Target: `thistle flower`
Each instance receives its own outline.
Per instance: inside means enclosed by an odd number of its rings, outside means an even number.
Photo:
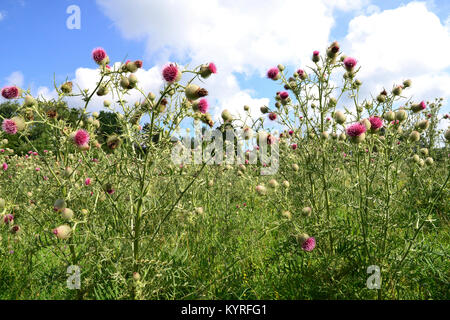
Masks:
[[[85,185],[88,186],[91,184],[91,179],[90,178],[86,178],[85,181]]]
[[[2,130],[6,133],[12,135],[16,134],[18,130],[16,123],[11,119],[4,119],[2,123]]]
[[[104,49],[100,47],[93,49],[92,53],[92,57],[95,62],[100,65],[106,65],[109,63],[109,59]]]
[[[382,119],[376,116],[373,116],[369,118],[369,121],[371,125],[371,128],[372,132],[378,131],[383,125],[383,123]]]
[[[415,104],[411,106],[411,110],[415,113],[419,112],[425,109],[426,109],[426,105],[424,101],[421,101],[419,104]]]
[[[319,54],[320,52],[316,50],[313,52],[312,61],[316,63],[319,62],[320,59]]]
[[[289,93],[285,91],[283,91],[279,93],[279,97],[283,100],[285,100],[289,97]]]
[[[303,80],[307,78],[306,72],[304,70],[300,69],[299,68],[296,72],[302,81]]]
[[[202,114],[206,114],[208,110],[209,106],[207,99],[200,99],[200,101],[192,106],[195,106]]]
[[[2,166],[3,171],[7,171],[8,167],[8,164],[7,163],[3,163]]]
[[[348,71],[352,71],[356,65],[357,63],[356,59],[351,57],[346,57],[343,62],[344,64],[345,69]]]
[[[208,63],[210,64],[203,65],[201,66],[200,71],[199,71],[202,78],[208,78],[211,74],[215,74],[217,73],[217,69],[215,64],[212,62]]]
[[[298,145],[294,143],[294,144],[291,145],[292,150],[296,150],[298,146]]]
[[[7,86],[2,89],[1,93],[4,99],[15,99],[19,97],[20,91],[18,87],[14,86]]]
[[[64,225],[62,225],[52,230],[52,233],[55,234],[58,239],[68,239],[70,236],[72,232],[72,230],[70,226],[66,224]]]
[[[268,116],[271,121],[272,121],[276,120],[277,116],[277,114],[273,112],[269,113],[269,116]]]
[[[188,84],[190,85],[186,86],[185,91],[186,98],[190,100],[196,100],[201,97],[204,97],[208,95],[208,91],[206,89],[202,88],[195,84]]]
[[[174,64],[170,63],[163,68],[162,73],[164,80],[171,84],[171,83],[178,82],[181,78],[181,73],[177,66]]]
[[[350,135],[350,139],[354,142],[358,143],[364,141],[365,138],[366,126],[360,123],[355,123],[347,128],[346,132],[349,137]]]
[[[4,224],[9,224],[13,222],[14,218],[15,217],[11,214],[6,214],[3,218],[2,220]]]
[[[73,138],[73,142],[79,147],[82,147],[88,144],[90,138],[89,133],[82,129],[79,129],[75,134]]]
[[[279,73],[279,69],[276,67],[272,67],[274,68],[269,69],[267,73],[267,77],[270,79],[275,80],[277,80],[281,78],[281,75]]]
[[[302,249],[308,252],[312,251],[315,247],[316,244],[315,239],[314,237],[311,237],[305,233],[301,234],[296,236],[297,242],[301,245]]]

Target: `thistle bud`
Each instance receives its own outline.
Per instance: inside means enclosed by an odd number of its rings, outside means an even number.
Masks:
[[[412,142],[416,142],[420,140],[420,133],[416,131],[412,131],[409,137],[409,141]]]
[[[302,212],[303,216],[310,217],[312,212],[312,208],[310,207],[304,207],[302,210]]]
[[[403,109],[401,109],[397,111],[395,115],[396,120],[397,120],[401,122],[407,119],[407,112]]]
[[[136,75],[132,74],[128,77],[129,87],[127,88],[131,89],[134,88],[137,84],[138,83],[138,79],[137,79]]]
[[[419,164],[420,160],[421,160],[419,156],[416,154],[415,155],[414,154],[412,158],[413,162],[414,162],[418,164]]]
[[[366,130],[370,130],[371,126],[371,122],[367,119],[363,119],[362,121],[361,119],[361,124],[363,124],[366,128]]]
[[[300,234],[296,236],[297,243],[300,245],[302,245],[306,240],[310,238],[308,234],[304,233],[302,234]]]
[[[277,67],[280,72],[284,71],[285,68],[284,65],[280,64],[279,63]]]
[[[296,163],[292,164],[292,169],[295,171],[299,171],[299,167],[298,164],[294,164]]]
[[[0,198],[0,209],[4,209],[5,207],[5,200],[2,198]]]
[[[274,189],[278,187],[279,186],[278,182],[274,179],[270,179],[272,180],[269,180],[268,184],[270,185],[268,186]]]
[[[97,91],[97,95],[99,96],[103,96],[109,93],[109,89],[105,86],[100,86]]]
[[[403,84],[404,88],[406,88],[410,87],[412,82],[410,81],[412,80],[408,79],[404,81],[403,80]]]
[[[230,112],[226,109],[222,111],[221,116],[224,121],[225,122],[229,122],[233,120],[233,117]]]
[[[260,109],[261,113],[265,114],[269,112],[269,111],[268,107],[264,105],[265,106],[261,106]]]
[[[290,220],[292,219],[292,215],[289,211],[285,210],[282,212],[282,216],[287,219]]]
[[[120,81],[120,86],[124,89],[128,89],[128,88],[130,85],[129,79],[125,77],[122,77]]]
[[[137,272],[133,272],[133,273],[132,277],[134,281],[139,281],[141,278],[140,274]]]
[[[257,193],[261,195],[265,195],[267,193],[267,189],[262,185],[257,185],[255,189]]]
[[[31,106],[37,105],[37,102],[32,96],[28,95],[26,97],[25,95],[24,102],[24,106],[29,107],[33,107]]]
[[[419,121],[416,125],[416,129],[421,130],[427,130],[429,126],[429,121],[425,119],[426,120],[423,120]]]
[[[55,234],[58,239],[68,239],[70,236],[72,232],[72,230],[70,226],[65,224],[66,225],[62,225],[52,230],[52,233]]]
[[[61,215],[64,220],[70,220],[72,219],[74,214],[72,209],[67,208],[65,208],[61,210]]]
[[[430,151],[426,148],[422,148],[419,150],[422,155],[427,156],[428,156],[429,152]]]
[[[399,85],[397,87],[396,85],[392,91],[393,95],[398,96],[402,93],[402,91],[403,87]]]
[[[70,81],[65,83],[60,87],[62,88],[60,88],[62,92],[66,94],[70,94],[72,92],[72,88],[73,86],[72,81],[71,83]]]
[[[336,111],[334,114],[335,121],[339,124],[341,124],[341,125],[345,123],[346,119],[346,118],[345,114],[341,111]]]
[[[433,158],[429,157],[428,156],[425,160],[425,164],[427,164],[429,166],[433,165],[434,161]]]
[[[450,129],[449,129],[445,132],[444,136],[447,141],[450,141]]]
[[[392,111],[388,111],[384,113],[383,118],[388,121],[394,121],[396,117],[396,114]]]
[[[323,140],[327,140],[329,137],[329,133],[325,131],[321,133],[321,137]]]

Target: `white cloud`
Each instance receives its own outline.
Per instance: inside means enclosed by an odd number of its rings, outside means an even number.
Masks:
[[[450,50],[450,32],[435,14],[428,10],[426,4],[421,2],[412,2],[407,5],[391,10],[387,10],[367,16],[360,16],[353,19],[349,25],[349,31],[344,43],[346,53],[356,58],[361,66],[359,77],[365,82],[366,87],[379,90],[383,87],[390,90],[394,83],[399,84],[406,78],[411,78],[413,82],[413,87],[407,91],[414,94],[417,99],[432,99],[436,94],[450,97],[450,92],[443,84],[447,83],[450,76],[446,70],[450,65],[448,54]]]
[[[15,85],[19,87],[22,87],[24,83],[24,78],[23,73],[19,71],[14,71],[16,72],[12,72],[6,79],[5,78],[7,85]]]
[[[0,21],[2,21],[5,17],[5,13],[0,11]]]
[[[159,64],[172,60],[188,60],[192,66],[211,61],[218,66],[218,73],[206,81],[205,87],[210,91],[210,100],[217,117],[222,109],[226,108],[235,113],[240,113],[244,104],[251,106],[255,111],[255,115],[259,115],[259,107],[270,102],[267,98],[252,98],[252,91],[242,91],[234,74],[239,73],[249,76],[255,73],[263,77],[267,69],[280,63],[298,66],[302,63],[309,62],[314,49],[322,50],[328,44],[330,31],[335,22],[332,14],[334,9],[347,11],[360,9],[370,0],[322,0],[318,1],[296,0],[288,0],[281,3],[274,0],[267,1],[251,0],[244,1],[234,0],[190,0],[182,1],[96,0],[102,10],[114,23],[125,38],[147,41],[147,51],[148,57],[156,58]]]

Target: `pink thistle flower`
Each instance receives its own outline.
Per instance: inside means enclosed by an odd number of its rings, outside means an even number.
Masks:
[[[294,143],[294,144],[291,145],[291,148],[294,150],[296,150],[298,146],[298,145]]]
[[[309,237],[308,239],[303,242],[302,246],[301,246],[303,250],[308,252],[312,251],[315,247],[316,246],[316,242],[314,237]]]
[[[14,220],[14,216],[11,214],[7,214],[5,215],[3,220],[5,224],[8,224]]]
[[[48,150],[43,150],[44,153],[48,153]]]
[[[303,77],[305,72],[303,71],[305,70],[299,69],[296,71],[300,78],[302,78]]]
[[[88,144],[90,138],[89,133],[82,129],[79,129],[74,136],[73,140],[75,144],[79,147],[86,146],[84,145]]]
[[[283,91],[279,93],[280,98],[284,100],[288,98],[289,97],[289,93],[285,91]]]
[[[267,77],[270,79],[274,80],[278,80],[279,78],[279,69],[276,67],[272,67],[274,68],[270,68],[267,73]]]
[[[321,53],[317,50],[313,51],[313,56],[317,56]]]
[[[364,133],[365,133],[367,129],[366,129],[365,125],[364,125],[360,123],[355,123],[348,127],[346,131],[348,136],[355,137],[359,136]]]
[[[85,181],[85,185],[88,186],[91,184],[91,179],[90,178],[86,178]]]
[[[269,116],[268,116],[271,121],[272,121],[276,120],[277,116],[276,113],[271,112],[270,114],[269,112]]]
[[[96,158],[94,158],[90,161],[97,163],[100,161]]]
[[[217,69],[215,64],[212,62],[210,63],[209,63],[208,67],[211,73],[215,74],[217,73]]]
[[[29,152],[28,150],[28,154],[32,154],[34,152],[30,150]]]
[[[135,64],[138,68],[142,68],[143,64],[143,61],[141,60],[137,60],[134,62]]]
[[[17,124],[12,120],[10,119],[4,119],[3,123],[2,124],[2,130],[6,133],[12,135],[16,134],[18,130]]]
[[[205,114],[207,111],[209,107],[209,105],[207,99],[203,98],[204,99],[200,99],[200,101],[198,103],[198,109],[201,113]]]
[[[273,145],[271,144],[275,143],[276,139],[273,135],[269,134],[267,137],[267,144],[269,145]]]
[[[38,155],[38,152],[33,152],[33,155],[36,156]]]
[[[107,57],[106,51],[103,48],[99,47],[92,50],[92,56],[94,60],[97,64],[101,64],[103,60]]]
[[[168,82],[169,83],[171,83],[179,81],[181,77],[181,73],[177,66],[171,63],[167,65],[163,68],[162,73],[164,80]]]
[[[39,172],[41,169],[38,167],[36,167],[35,170],[37,172]]]
[[[426,109],[426,103],[423,101],[422,100],[419,104],[422,110]]]
[[[293,130],[289,130],[289,135],[292,136],[294,132]]]
[[[11,86],[7,87],[4,87],[1,92],[2,96],[6,99],[14,99],[18,98],[19,94],[19,89],[15,86]]]
[[[43,176],[43,180],[46,181],[49,179],[47,176]]]
[[[383,126],[383,122],[381,118],[374,116],[373,116],[369,118],[369,122],[371,123],[371,129],[376,130],[382,127]]]
[[[0,149],[0,153],[4,153],[6,151],[4,149]]]
[[[351,57],[346,57],[343,62],[346,69],[349,71],[353,70],[357,63],[356,59]]]
[[[7,163],[3,163],[2,166],[3,171],[7,171],[8,167],[8,164]]]

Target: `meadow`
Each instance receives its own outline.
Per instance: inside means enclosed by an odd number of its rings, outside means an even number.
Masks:
[[[450,200],[450,129],[439,130],[439,122],[449,118],[440,111],[445,102],[440,98],[430,101],[416,101],[408,97],[408,87],[415,85],[405,78],[369,99],[360,99],[359,65],[356,59],[344,55],[336,41],[322,53],[312,52],[312,67],[289,72],[282,64],[268,69],[266,81],[276,81],[280,87],[273,106],[261,106],[262,117],[253,117],[249,106],[243,106],[245,118],[223,109],[219,120],[209,113],[207,82],[218,71],[212,62],[190,69],[171,63],[163,67],[161,75],[166,82],[159,93],[143,92],[135,73],[144,64],[140,60],[111,65],[105,49],[97,48],[91,53],[101,78],[96,87],[77,92],[75,83],[67,82],[56,85],[58,99],[48,100],[32,96],[29,90],[13,87],[2,88],[2,96],[11,102],[0,114],[0,218],[0,299],[449,299],[450,285]],[[189,143],[183,144],[179,130],[185,122],[200,127],[200,136],[213,135],[219,143],[212,148],[191,131]],[[89,112],[93,95],[105,96],[112,93],[115,101],[104,100],[103,112]],[[84,106],[71,112],[64,100],[72,96],[83,97]],[[126,96],[133,90],[143,94],[139,103],[129,103]],[[174,148],[183,151],[189,157],[174,160]],[[368,281],[375,269],[380,281]],[[188,161],[197,152],[201,153],[200,161]],[[276,169],[268,174],[263,171],[270,168]]]

